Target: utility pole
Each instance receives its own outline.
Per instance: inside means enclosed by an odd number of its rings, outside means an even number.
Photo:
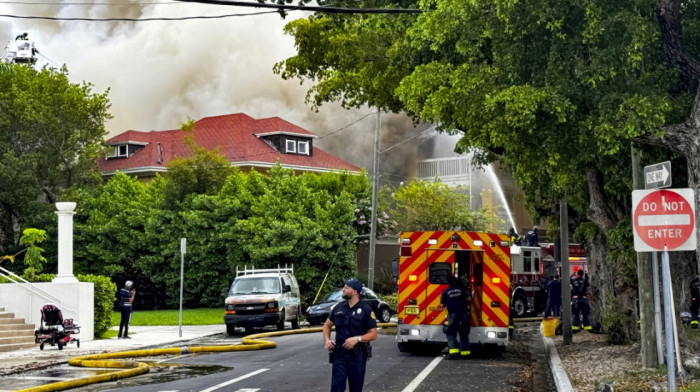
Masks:
[[[653,283],[654,270],[652,264],[651,256],[649,252],[637,252],[637,279],[639,300],[640,336],[642,366],[649,368],[658,368],[659,366],[655,336],[654,290]],[[641,166],[641,152],[631,143],[631,154],[633,181],[633,189],[645,189],[643,171]]]
[[[380,139],[381,117],[381,111],[378,107],[377,112],[377,117],[375,131],[375,141],[373,165],[373,175],[372,202],[371,215],[370,238],[369,248],[368,269],[368,287],[373,291],[376,240],[377,230],[377,211],[378,207],[377,196],[379,184],[379,157]]]
[[[568,221],[568,203],[565,197],[560,200],[560,237],[561,271],[560,271],[562,302],[561,323],[562,321],[563,345],[570,345],[572,342],[571,313],[571,293],[569,273],[569,244]]]

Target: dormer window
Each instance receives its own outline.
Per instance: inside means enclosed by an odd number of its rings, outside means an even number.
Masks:
[[[301,141],[297,142],[297,153],[300,154],[305,155],[309,155],[309,142],[307,141]]]
[[[135,154],[138,151],[145,147],[148,143],[143,142],[129,141],[124,142],[114,142],[111,146],[113,151],[105,157],[106,159],[121,158],[128,158]]]
[[[273,131],[255,135],[261,140],[277,151],[284,154],[309,156],[313,156],[313,139],[317,136],[281,131]]]
[[[288,153],[296,153],[297,151],[297,141],[295,140],[290,139],[286,139],[286,147],[285,152]]]

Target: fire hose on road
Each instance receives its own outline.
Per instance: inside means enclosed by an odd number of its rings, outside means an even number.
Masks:
[[[126,351],[102,354],[97,354],[74,357],[69,360],[69,365],[91,368],[105,368],[122,369],[113,372],[71,380],[53,383],[31,388],[19,390],[18,392],[42,392],[59,391],[102,382],[114,381],[147,373],[151,367],[146,363],[133,360],[125,360],[123,359],[167,355],[179,355],[193,353],[216,352],[247,351],[276,348],[276,343],[262,338],[308,333],[321,332],[321,327],[312,328],[261,333],[243,337],[240,344],[207,346],[188,346]],[[378,323],[378,327],[396,327],[396,323]]]

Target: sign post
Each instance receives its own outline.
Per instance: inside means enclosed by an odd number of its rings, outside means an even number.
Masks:
[[[183,293],[184,271],[184,256],[186,252],[186,238],[181,238],[180,248],[181,258],[181,268],[180,291],[179,315],[179,337],[182,338],[182,313]]]
[[[675,332],[673,320],[670,269],[668,251],[676,251],[695,250],[697,246],[696,241],[695,208],[693,188],[676,189],[634,190],[632,196],[634,245],[636,252],[649,252],[662,251],[662,277],[664,297],[665,328],[666,334],[666,361],[668,372],[668,383],[670,392],[676,392],[674,349],[674,336]]]

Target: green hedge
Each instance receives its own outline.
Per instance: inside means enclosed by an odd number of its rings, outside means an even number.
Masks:
[[[381,297],[391,308],[394,313],[397,313],[398,307],[398,293],[392,293],[394,294],[386,295],[382,295]]]
[[[111,315],[117,290],[117,286],[108,277],[96,275],[81,275],[79,274],[75,277],[81,282],[92,282],[94,285],[94,336],[99,337],[105,333],[111,326]],[[35,282],[51,282],[54,278],[56,274],[41,274],[36,277]]]

